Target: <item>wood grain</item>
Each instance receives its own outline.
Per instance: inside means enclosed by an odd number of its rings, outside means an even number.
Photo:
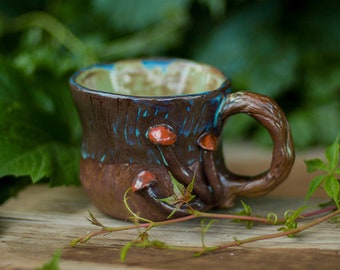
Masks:
[[[148,269],[204,269],[227,269],[260,269],[266,268],[277,269],[314,269],[338,267],[340,260],[340,229],[333,224],[323,223],[302,233],[294,238],[280,238],[247,244],[238,248],[233,248],[196,258],[189,252],[178,252],[166,250],[144,249],[130,249],[125,263],[119,262],[119,252],[121,247],[130,240],[135,239],[138,234],[136,231],[126,231],[93,238],[87,243],[73,248],[69,246],[70,241],[98,229],[85,219],[89,208],[103,224],[110,226],[120,226],[128,223],[107,217],[95,209],[80,187],[63,187],[49,188],[45,185],[34,185],[21,192],[16,198],[12,198],[0,207],[0,269],[34,269],[51,259],[54,252],[58,249],[62,250],[61,269],[113,269]],[[151,239],[157,239],[173,245],[194,246],[201,246],[199,219],[164,227],[158,227],[151,230],[150,235]],[[233,240],[233,238],[242,239],[264,234],[277,232],[277,227],[261,225],[257,225],[250,231],[240,224],[225,220],[214,224],[206,234],[206,245],[214,245]],[[275,196],[271,195],[263,198],[249,200],[245,199],[252,207],[255,214],[264,215],[272,211],[282,215],[285,210],[297,208],[303,204],[303,198],[294,196]],[[310,203],[314,205],[325,199],[315,198]],[[233,211],[241,210],[238,205]]]

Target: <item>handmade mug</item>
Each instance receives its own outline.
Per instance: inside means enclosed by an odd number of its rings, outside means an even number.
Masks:
[[[283,113],[276,103],[269,97],[248,92],[231,92],[230,80],[216,68],[204,64],[182,59],[159,59],[146,59],[124,60],[108,64],[98,64],[82,69],[74,74],[70,79],[71,92],[82,124],[83,134],[80,169],[80,180],[92,201],[101,211],[116,218],[125,219],[131,217],[131,210],[141,217],[156,221],[166,219],[171,212],[173,218],[188,214],[188,209],[205,211],[213,207],[231,207],[236,196],[248,196],[253,197],[263,195],[275,188],[288,176],[294,161],[294,150],[289,126]],[[219,141],[223,125],[228,117],[239,112],[250,115],[267,129],[273,141],[273,150],[270,168],[264,173],[251,177],[236,175],[226,168],[222,153],[222,145]]]

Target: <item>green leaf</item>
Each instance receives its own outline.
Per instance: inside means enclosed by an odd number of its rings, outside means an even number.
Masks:
[[[36,270],[58,270],[60,269],[59,264],[61,253],[60,249],[59,251],[58,249],[54,254],[51,260],[47,263],[42,266],[43,267],[36,268]]]
[[[28,176],[32,179],[33,183],[45,178],[49,178],[51,186],[65,184],[79,184],[78,178],[79,148],[73,145],[69,145],[61,142],[52,136],[37,123],[33,121],[35,114],[19,104],[15,103],[0,102],[0,106],[2,113],[0,116],[0,177],[12,175],[17,177],[24,176]]]
[[[174,194],[171,196],[166,198],[162,198],[158,200],[166,203],[170,205],[176,205],[185,195],[185,186],[176,180],[174,176],[169,172],[172,184],[173,184],[173,190]]]
[[[127,253],[130,248],[134,246],[134,243],[133,242],[129,242],[125,244],[120,250],[120,261],[123,262],[126,260]]]
[[[206,247],[205,242],[205,237],[206,233],[214,223],[218,222],[218,220],[212,219],[207,222],[209,223],[206,223],[206,219],[202,219],[200,222],[201,228],[201,241],[202,247]]]
[[[310,173],[320,170],[327,171],[328,169],[327,163],[326,165],[321,159],[317,158],[316,159],[312,159],[304,161],[307,167],[307,171]]]
[[[319,187],[326,177],[325,175],[318,175],[320,176],[316,176],[311,182],[309,188],[305,197],[305,200],[308,200],[314,193],[318,187]]]
[[[183,197],[185,193],[185,189],[184,185],[177,181],[174,176],[170,173],[171,179],[173,186],[174,196],[175,194],[178,198],[182,198]]]
[[[339,181],[333,175],[329,175],[325,177],[324,184],[324,188],[328,195],[333,199],[339,209]]]
[[[331,146],[330,146],[326,148],[325,155],[329,163],[329,170],[332,171],[335,169],[339,162],[339,158],[340,144],[339,145],[340,132],[336,139]]]
[[[195,180],[195,174],[192,180],[187,187],[186,190],[187,195],[189,195],[190,193],[190,196],[193,192]]]
[[[241,204],[242,204],[244,210],[243,210],[245,215],[250,216],[252,215],[252,210],[250,206],[251,205],[246,204],[243,200],[241,200]]]

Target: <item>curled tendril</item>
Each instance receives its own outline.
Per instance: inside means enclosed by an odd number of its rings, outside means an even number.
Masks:
[[[269,224],[271,224],[276,225],[278,221],[278,217],[276,213],[272,212],[271,212],[267,214],[267,220]]]

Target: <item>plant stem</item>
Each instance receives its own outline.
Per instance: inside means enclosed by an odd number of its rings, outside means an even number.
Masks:
[[[248,238],[241,240],[237,240],[230,242],[225,243],[220,245],[208,247],[205,246],[201,247],[179,246],[169,245],[165,244],[160,246],[156,246],[148,245],[152,247],[159,249],[166,249],[170,250],[183,251],[194,252],[197,257],[205,253],[218,251],[226,249],[232,247],[236,247],[248,243],[276,238],[297,234],[314,226],[324,222],[330,219],[335,216],[340,214],[340,209],[325,216],[294,229],[287,230],[287,231],[270,234],[253,237]],[[146,245],[141,242],[141,246],[146,247]]]
[[[301,226],[294,229],[287,230],[287,231],[264,235],[253,237],[241,240],[237,240],[232,242],[230,242],[214,247],[210,247],[202,249],[199,253],[199,255],[204,253],[209,252],[226,249],[226,248],[238,246],[248,243],[257,241],[270,239],[277,238],[285,236],[293,235],[299,233],[316,225],[324,222],[330,219],[335,216],[340,214],[340,210],[337,210],[325,216]]]
[[[274,223],[266,218],[265,218],[253,216],[244,216],[229,214],[223,214],[209,213],[199,212],[195,212],[195,215],[198,217],[208,218],[225,219],[232,219],[248,221],[254,221],[266,224],[272,224]]]
[[[282,223],[285,221],[284,219],[278,220],[274,222],[265,218],[258,217],[252,216],[243,216],[228,214],[205,213],[205,212],[194,211],[194,213],[190,215],[174,219],[156,222],[149,222],[137,224],[123,226],[117,227],[111,227],[103,226],[101,230],[90,233],[86,235],[71,242],[71,245],[74,246],[81,242],[86,242],[93,237],[104,234],[121,231],[146,228],[150,228],[159,226],[163,226],[177,223],[182,222],[193,219],[200,218],[230,219],[236,219],[246,221],[253,221],[265,224],[273,225]],[[301,218],[305,218],[320,214],[327,212],[332,211],[337,208],[334,206],[329,206],[324,208],[301,215]],[[286,232],[282,232],[277,234],[280,236],[293,234],[296,232],[291,232],[286,235]],[[339,210],[328,215],[333,215]],[[232,247],[236,245],[233,241]],[[325,216],[327,221],[327,216]]]
[[[329,206],[313,211],[306,213],[301,215],[302,218],[305,218],[321,214],[328,212],[333,211],[338,208],[334,205],[330,205],[332,206]]]
[[[138,224],[129,225],[117,227],[109,227],[103,226],[101,230],[93,232],[90,233],[86,235],[71,242],[71,246],[74,246],[81,242],[86,242],[93,237],[96,236],[104,234],[112,233],[113,232],[129,230],[145,228],[149,228],[158,226],[162,226],[172,224],[189,220],[197,218],[197,216],[195,215],[189,215],[180,218],[169,220],[157,222],[144,223]]]

